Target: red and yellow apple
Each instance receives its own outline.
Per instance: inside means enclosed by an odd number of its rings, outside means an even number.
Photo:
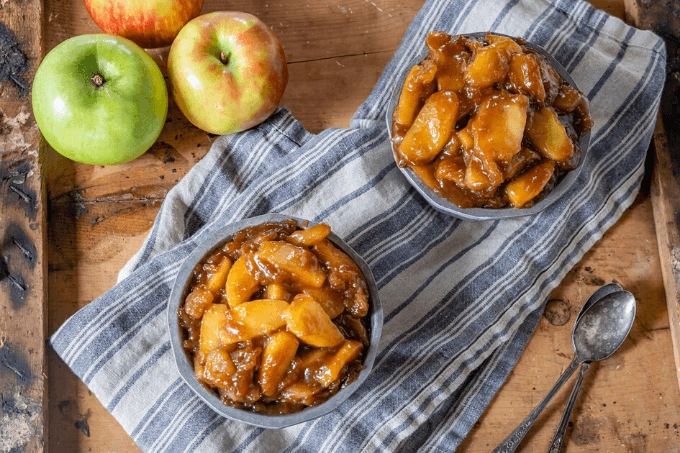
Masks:
[[[106,33],[119,35],[129,39],[144,48],[153,48],[169,46],[185,24],[199,15],[203,4],[203,0],[84,0],[87,9],[94,22]]]
[[[176,104],[191,123],[205,131],[220,135],[238,132],[252,127],[262,122],[275,111],[286,87],[288,76],[286,61],[282,46],[274,34],[261,20],[250,14],[238,12],[216,12],[197,17],[188,23],[180,32],[173,43],[168,58],[168,71]]]

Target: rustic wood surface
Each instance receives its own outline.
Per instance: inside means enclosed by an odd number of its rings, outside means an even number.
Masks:
[[[670,152],[667,136],[660,117],[656,129],[653,143],[655,153],[656,165],[653,173],[651,198],[654,212],[659,255],[662,264],[662,271],[673,345],[678,382],[680,386],[680,235],[678,214],[680,213],[680,185],[676,178],[678,167],[678,155]]]
[[[42,452],[47,433],[47,409],[45,345],[47,317],[46,306],[45,216],[43,183],[39,159],[40,135],[31,111],[30,83],[42,57],[43,45],[41,21],[42,15],[42,0],[0,0],[0,122],[0,452]]]
[[[649,193],[643,192],[629,211],[582,260],[553,294],[555,308],[564,308],[571,316],[564,326],[554,326],[544,317],[515,370],[459,451],[488,452],[501,441],[545,394],[571,359],[570,332],[575,315],[587,296],[600,285],[614,279],[633,292],[639,301],[635,330],[619,352],[607,361],[591,367],[568,434],[567,451],[680,452],[680,395],[675,377],[672,347]],[[166,194],[208,150],[212,138],[189,124],[171,102],[167,125],[151,151],[130,164],[106,168],[74,164],[48,149],[44,156],[49,202],[49,333],[54,332],[67,318],[113,285],[118,271],[140,246]],[[283,103],[312,133],[333,126],[346,127],[353,112],[368,95],[423,0],[349,0],[339,3],[317,2],[263,2],[206,0],[203,12],[225,9],[252,12],[271,25],[283,43],[290,65],[290,79]],[[138,448],[107,411],[51,350],[49,354],[49,448],[57,452],[139,452]],[[98,32],[80,0],[45,0],[45,31],[47,51],[71,35]],[[564,389],[530,433],[524,451],[545,451],[569,392]],[[625,15],[623,0],[590,0],[593,4],[621,18]],[[151,52],[163,69],[167,50]]]
[[[641,0],[626,0],[627,13],[633,23],[643,28],[652,29],[664,38],[667,46],[668,72],[663,97],[661,112],[653,140],[656,163],[652,181],[652,190],[651,195],[660,257],[675,355],[675,362],[680,386],[680,216],[680,130],[677,126],[680,115],[680,43],[680,3],[669,0],[654,2],[648,2]]]

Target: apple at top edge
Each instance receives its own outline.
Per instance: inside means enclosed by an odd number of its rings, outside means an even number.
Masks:
[[[129,39],[144,48],[153,48],[169,46],[175,37],[186,23],[200,14],[203,4],[203,0],[84,0],[85,6],[95,23],[106,33],[119,35]]]
[[[131,41],[117,36],[100,34],[77,36],[64,41],[47,54],[36,73],[32,89],[32,106],[36,121],[43,136],[55,150],[66,157],[78,162],[96,165],[113,165],[127,162],[144,153],[156,140],[164,126],[168,105],[168,97],[164,79],[157,65],[145,51]]]
[[[182,112],[194,125],[208,132],[221,135],[242,131],[260,123],[275,111],[286,87],[288,76],[286,61],[282,47],[275,35],[261,20],[250,14],[238,12],[216,12],[197,17],[188,23],[180,32],[173,43],[168,58],[168,73],[171,81],[174,99]]]

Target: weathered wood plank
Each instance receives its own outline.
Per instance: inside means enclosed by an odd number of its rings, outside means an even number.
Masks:
[[[669,0],[651,2],[640,0],[625,0],[626,14],[629,20],[639,27],[653,30],[665,39],[667,50],[667,78],[664,88],[660,115],[658,119],[653,141],[653,146],[655,161],[651,197],[653,206],[657,240],[666,295],[678,382],[680,386],[680,130],[677,126],[680,110],[678,102],[680,95],[680,18],[680,2]]]
[[[0,408],[0,451],[25,452],[42,452],[47,434],[47,397],[45,375],[46,290],[44,200],[43,183],[39,158],[40,135],[32,115],[30,99],[30,81],[42,57],[42,0],[7,1],[0,1],[0,124]]]
[[[653,143],[654,153],[656,161],[653,175],[651,200],[653,205],[659,255],[662,263],[661,269],[664,282],[674,353],[678,384],[680,385],[680,220],[680,185],[677,180],[678,158],[676,150],[675,155],[670,151],[667,138],[661,118],[657,122]]]

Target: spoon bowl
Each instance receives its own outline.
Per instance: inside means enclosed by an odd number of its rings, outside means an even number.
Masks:
[[[590,308],[586,310],[581,318],[577,320],[573,334],[573,343],[576,353],[576,357],[583,361],[601,361],[612,355],[621,345],[627,336],[631,328],[635,317],[636,307],[634,295],[627,291],[619,291],[605,296],[595,302]]]
[[[600,287],[590,295],[586,301],[581,308],[578,314],[572,330],[572,334],[578,324],[578,320],[582,318],[584,313],[596,302],[600,299],[609,294],[616,292],[623,291],[623,289],[618,283],[612,282]]]

